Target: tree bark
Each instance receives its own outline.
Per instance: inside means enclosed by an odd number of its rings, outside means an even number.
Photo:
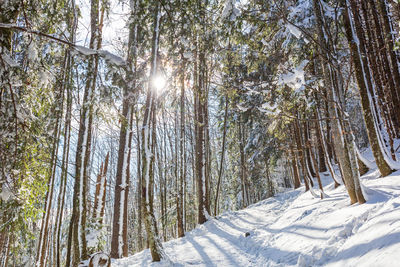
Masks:
[[[312,164],[315,168],[317,170],[317,161],[315,157],[314,153],[312,153],[312,148],[311,143],[308,137],[307,139],[307,146],[310,152],[310,156],[311,158]],[[322,200],[324,197],[323,185],[322,184],[320,175],[318,171],[317,172],[316,170],[315,174],[317,178],[318,183],[320,191],[320,196]]]
[[[127,81],[124,85],[123,90],[123,106],[120,131],[116,181],[115,186],[113,228],[112,232],[111,251],[110,256],[114,258],[128,257],[128,234],[127,230],[128,224],[128,202],[129,188],[131,147],[132,143],[133,109],[135,98],[134,96],[136,88],[136,66],[138,38],[138,21],[137,17],[138,7],[138,0],[132,3],[132,22],[130,26],[127,61],[129,65],[128,66]]]
[[[195,156],[195,175],[197,190],[197,221],[200,225],[207,221],[206,216],[206,191],[205,170],[204,172],[205,164],[205,112],[206,90],[205,86],[206,82],[205,71],[206,66],[205,55],[203,40],[197,36],[195,57],[196,59],[194,75],[195,79],[194,106],[194,110],[195,116],[194,120]],[[204,14],[203,5],[199,0],[198,4],[202,19],[204,19]]]
[[[87,185],[89,172],[88,168],[90,160],[91,142],[91,130],[93,115],[94,94],[95,90],[98,67],[98,55],[90,56],[88,63],[88,72],[80,118],[77,147],[76,152],[75,179],[73,203],[73,208],[69,232],[69,239],[67,251],[67,261],[66,266],[69,267],[71,263],[71,254],[72,256],[72,266],[77,266],[81,259],[87,259],[86,224],[87,208],[86,203]],[[102,25],[99,24],[99,0],[91,0],[91,35],[89,48],[94,49],[100,49],[101,45],[101,29]]]
[[[163,257],[162,245],[158,235],[157,225],[154,214],[153,201],[154,171],[154,151],[156,139],[155,132],[156,120],[155,107],[156,103],[154,90],[150,81],[148,88],[145,106],[142,129],[142,179],[142,209],[149,247],[153,262],[154,261],[160,261]],[[159,42],[160,18],[160,3],[158,0],[154,5],[154,18],[153,29],[152,50],[151,61],[150,80],[157,76],[157,58]]]
[[[352,56],[352,59],[354,63],[356,76],[360,94],[363,111],[364,120],[366,125],[368,137],[375,160],[380,171],[383,176],[389,175],[392,171],[385,159],[378,140],[377,130],[374,121],[374,115],[371,109],[371,98],[368,91],[368,87],[372,88],[372,83],[368,65],[365,55],[365,47],[363,34],[360,22],[357,14],[355,14],[356,3],[352,0],[350,1],[353,14],[353,19],[356,33],[353,33],[353,28],[350,19],[348,6],[346,9],[344,15],[344,24],[346,32],[346,36],[348,40]],[[354,38],[358,38],[358,46],[354,39]],[[357,33],[357,37],[353,35]]]
[[[333,142],[335,146],[335,149],[341,170],[342,176],[346,186],[346,188],[350,197],[350,203],[352,204],[358,201],[355,189],[355,180],[358,177],[354,177],[353,167],[350,160],[347,145],[342,127],[339,120],[341,117],[339,116],[338,109],[342,109],[342,104],[339,95],[340,85],[338,80],[338,73],[334,72],[338,70],[335,69],[330,64],[334,64],[334,59],[327,52],[332,50],[333,48],[330,40],[324,38],[326,29],[323,16],[321,10],[320,2],[317,0],[313,0],[313,6],[317,21],[317,29],[319,37],[319,42],[322,47],[320,54],[323,63],[322,66],[325,84],[329,89],[327,89],[327,97],[329,114],[334,117],[331,120],[331,125],[333,129]]]
[[[66,85],[68,77],[69,62],[69,52],[66,51],[64,58],[64,67],[61,76],[62,75],[60,88],[58,92],[56,92],[56,102],[54,107],[56,120],[55,127],[53,135],[54,137],[52,146],[51,161],[50,170],[48,180],[46,198],[44,207],[44,215],[42,219],[42,222],[39,240],[37,253],[36,264],[37,267],[41,267],[46,265],[47,247],[48,236],[49,230],[49,223],[51,215],[53,199],[53,194],[56,175],[56,167],[57,165],[59,141],[61,132],[61,122],[63,114],[64,98]]]
[[[215,202],[214,211],[214,215],[217,216],[218,204],[218,198],[220,189],[220,185],[222,177],[223,169],[224,158],[225,154],[226,138],[227,123],[228,109],[229,103],[227,95],[225,98],[225,109],[224,114],[223,131],[222,148],[220,162],[220,167],[218,173],[218,178],[216,190]]]
[[[300,181],[299,171],[298,167],[296,154],[294,153],[294,149],[291,145],[290,151],[291,153],[291,159],[290,159],[292,166],[294,182],[294,187],[295,189],[299,188],[301,184]]]
[[[293,129],[294,137],[296,142],[298,157],[299,157],[302,170],[303,178],[305,185],[305,191],[308,191],[310,188],[309,179],[308,174],[306,170],[307,167],[305,162],[304,151],[301,140],[301,135],[299,127],[297,121],[293,121]]]
[[[180,137],[179,143],[180,159],[180,169],[178,190],[177,195],[178,193],[177,206],[177,217],[178,237],[184,237],[184,211],[183,213],[184,207],[183,203],[184,195],[183,197],[184,191],[183,187],[184,185],[184,180],[186,180],[185,173],[185,142],[184,144],[185,138],[185,71],[186,61],[184,55],[184,47],[182,44],[180,54],[181,59],[180,80],[180,131],[179,135]],[[184,28],[182,24],[182,32],[183,34]]]
[[[388,51],[390,59],[391,66],[391,70],[397,87],[397,98],[400,99],[400,77],[398,61],[395,51],[394,45],[394,41],[392,31],[391,23],[390,22],[390,18],[387,9],[387,4],[386,0],[379,0],[381,1],[378,1],[380,16],[381,15],[384,32],[386,46],[388,47]]]

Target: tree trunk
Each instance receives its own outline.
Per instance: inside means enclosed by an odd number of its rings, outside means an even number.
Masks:
[[[142,181],[141,176],[142,178],[141,167],[141,142],[140,137],[141,133],[139,127],[139,123],[138,112],[136,109],[135,116],[136,125],[137,139],[137,175],[138,179],[137,186],[137,199],[138,221],[137,235],[138,243],[137,241],[138,247],[138,251],[142,250],[144,246],[143,244],[142,229],[142,216],[143,218],[142,209]]]
[[[177,217],[178,237],[184,237],[184,226],[183,213],[184,207],[183,203],[184,195],[183,197],[184,191],[183,187],[184,185],[184,180],[186,179],[184,170],[185,166],[185,146],[184,142],[185,138],[185,71],[186,61],[184,55],[184,46],[182,45],[180,53],[181,61],[180,78],[179,76],[180,82],[180,135],[179,133],[180,138],[179,142],[180,160],[180,166],[179,183],[177,195],[178,195],[177,204]],[[182,32],[183,34],[184,28],[182,24]]]
[[[313,0],[313,4],[314,12],[317,18],[319,41],[322,49],[320,55],[323,63],[322,66],[325,83],[328,88],[327,92],[328,108],[330,116],[334,116],[331,120],[331,125],[333,129],[333,142],[335,146],[335,149],[341,170],[342,176],[345,182],[346,188],[350,197],[350,203],[352,204],[358,201],[355,189],[355,180],[358,177],[354,177],[353,167],[350,160],[347,145],[342,127],[339,120],[341,119],[338,109],[342,109],[342,104],[339,95],[340,86],[338,79],[339,74],[334,72],[338,70],[330,65],[334,65],[334,58],[327,52],[334,48],[330,40],[324,39],[326,29],[323,16],[321,12],[321,7],[318,0]]]
[[[310,152],[310,156],[311,158],[312,164],[315,168],[315,170],[317,170],[317,164],[318,164],[314,154],[312,151],[312,147],[309,138],[307,138],[307,146]],[[318,171],[315,172],[315,174],[317,178],[318,183],[320,191],[320,196],[322,200],[324,196],[324,194],[323,188],[320,175]]]
[[[367,61],[365,55],[364,39],[360,22],[359,21],[358,14],[353,14],[355,26],[353,29],[350,19],[349,10],[347,7],[344,14],[344,25],[352,56],[352,59],[354,63],[356,76],[360,94],[363,111],[364,120],[366,125],[368,137],[375,160],[380,171],[383,176],[389,175],[392,171],[391,169],[385,160],[383,153],[379,144],[377,132],[374,121],[374,115],[371,109],[371,101],[372,101],[367,88],[372,86],[371,78]],[[351,5],[353,12],[355,12],[355,2],[352,0]],[[358,39],[358,44],[353,40]],[[352,33],[354,28],[356,32]],[[357,34],[355,38],[354,34]]]
[[[51,215],[55,180],[56,172],[56,168],[58,156],[58,152],[59,142],[61,130],[61,121],[63,114],[64,98],[66,85],[68,77],[69,59],[69,53],[66,51],[64,61],[64,67],[62,72],[61,85],[59,90],[56,94],[56,102],[54,107],[56,120],[54,132],[53,134],[54,138],[52,146],[51,161],[50,170],[48,180],[47,189],[44,212],[44,217],[43,215],[37,253],[36,264],[37,267],[41,267],[47,265],[45,260],[47,255],[46,251],[48,244],[47,244],[49,228],[49,223]]]
[[[377,1],[379,6],[379,11],[382,19],[384,31],[385,41],[386,45],[388,48],[389,58],[390,56],[391,69],[397,88],[397,96],[399,100],[400,94],[400,77],[398,61],[395,50],[394,45],[394,41],[390,19],[387,9],[387,1],[385,0],[379,0],[381,1]]]
[[[312,177],[316,177],[316,172],[318,172],[318,169],[314,169],[313,163],[312,163],[310,147],[307,144],[307,142],[309,138],[309,134],[308,123],[304,121],[303,126],[305,145],[305,152],[307,164],[307,166],[310,172],[311,176]]]
[[[398,88],[396,90],[394,75],[391,74],[392,72],[387,54],[391,52],[387,50],[387,46],[385,44],[384,36],[381,34],[385,31],[383,30],[381,21],[377,12],[376,13],[377,8],[374,0],[368,0],[368,6],[371,11],[374,23],[375,34],[376,40],[373,40],[372,43],[377,43],[378,54],[379,56],[377,59],[381,62],[380,66],[383,78],[384,86],[389,88],[389,92],[386,93],[389,102],[387,104],[391,103],[393,105],[390,109],[391,118],[396,129],[394,129],[396,134],[399,134],[400,114],[396,111],[400,109],[400,97],[399,93]],[[371,56],[376,58],[376,54]],[[398,72],[398,69],[393,71]]]
[[[300,181],[299,171],[297,161],[296,154],[294,153],[294,149],[292,145],[290,149],[291,155],[291,161],[290,159],[292,166],[294,182],[294,187],[295,189],[299,188],[301,184]]]
[[[163,258],[163,254],[161,242],[158,237],[157,225],[154,214],[153,201],[154,169],[154,162],[155,132],[156,121],[155,106],[156,103],[154,90],[150,81],[148,88],[145,106],[142,129],[142,180],[142,209],[149,246],[153,262],[154,261],[159,261]],[[160,16],[160,2],[157,1],[154,5],[154,18],[153,31],[152,50],[151,61],[150,80],[155,78],[157,73],[157,57],[159,42]]]
[[[245,148],[245,142],[244,131],[242,123],[240,118],[238,125],[239,137],[240,162],[240,178],[241,182],[242,202],[242,206],[243,208],[247,207],[250,203],[249,202],[248,194],[247,181],[246,183],[247,177],[246,178],[247,173],[246,162],[244,146]]]
[[[206,74],[204,75],[205,81],[204,87],[205,91],[205,98],[203,110],[204,112],[204,120],[205,124],[204,131],[204,165],[205,187],[205,200],[204,204],[206,212],[209,214],[211,214],[210,208],[211,204],[211,189],[210,191],[211,183],[211,149],[210,142],[209,127],[208,104],[208,92],[207,79],[208,75]]]
[[[319,111],[318,107],[315,113],[316,113],[316,120],[317,118],[316,125],[317,134],[320,138],[321,142],[325,160],[326,164],[327,165],[332,178],[335,184],[335,188],[336,188],[340,185],[338,177],[337,177],[331,161],[332,159],[329,155],[327,149],[327,145],[325,141],[325,138],[323,134],[320,119]]]
[[[128,66],[127,81],[124,85],[123,100],[123,106],[120,131],[118,157],[114,202],[114,210],[112,236],[110,257],[115,258],[128,257],[128,240],[127,236],[128,218],[128,202],[130,170],[130,162],[132,138],[133,115],[134,97],[136,86],[136,65],[138,37],[138,22],[137,17],[138,1],[134,1],[131,8],[133,21],[130,26],[127,62]]]
[[[67,267],[71,266],[71,255],[72,257],[72,266],[77,266],[81,259],[87,259],[86,224],[86,217],[87,213],[86,200],[88,176],[88,170],[91,146],[91,129],[93,117],[93,111],[94,93],[96,85],[96,81],[98,68],[98,55],[90,56],[88,63],[88,72],[83,101],[80,119],[77,148],[76,151],[75,179],[73,203],[73,208],[69,232],[69,239],[67,251]],[[98,50],[101,46],[101,26],[99,23],[99,0],[91,0],[91,35],[89,48]]]
[[[297,121],[293,121],[293,129],[294,137],[296,142],[297,148],[298,157],[299,157],[302,170],[303,178],[305,185],[305,191],[308,191],[310,188],[308,173],[307,174],[306,167],[307,167],[305,161],[304,155],[304,151],[301,140],[301,136],[299,127]]]
[[[194,75],[195,79],[194,106],[195,120],[194,118],[195,158],[195,177],[197,189],[197,203],[198,201],[197,210],[197,221],[200,225],[206,222],[206,195],[206,185],[204,167],[205,133],[205,100],[206,94],[205,89],[205,53],[204,55],[202,40],[196,41],[196,53],[195,57],[196,59]],[[200,11],[203,5],[200,2]]]
[[[228,109],[229,103],[227,95],[225,98],[225,109],[224,114],[223,131],[222,148],[220,162],[220,167],[218,173],[218,178],[216,190],[215,202],[214,211],[214,215],[217,216],[218,204],[218,199],[220,188],[221,178],[222,180],[223,166],[225,153],[226,139],[226,133],[227,123]]]
[[[316,128],[316,135],[318,142],[318,162],[319,164],[317,169],[321,172],[323,173],[327,171],[327,168],[325,160],[324,149],[323,145],[324,146],[321,134],[317,127]],[[319,124],[318,120],[315,124]]]

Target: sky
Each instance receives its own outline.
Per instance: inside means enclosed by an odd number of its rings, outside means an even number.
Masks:
[[[108,17],[105,17],[104,23],[103,34],[103,42],[102,49],[106,50],[113,53],[120,54],[122,52],[117,49],[121,47],[121,42],[127,42],[128,30],[126,23],[129,17],[129,5],[126,0],[110,0],[110,6],[109,10]],[[77,44],[82,45],[88,47],[90,39],[90,0],[78,0],[77,3],[81,11],[81,17],[79,18],[77,38]]]

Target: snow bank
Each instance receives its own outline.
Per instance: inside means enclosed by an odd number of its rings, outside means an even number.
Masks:
[[[113,261],[112,266],[116,267],[129,266],[316,266],[396,266],[400,260],[400,171],[388,177],[378,179],[379,171],[371,171],[361,178],[368,191],[369,203],[349,206],[349,199],[343,186],[335,189],[328,176],[322,175],[324,183],[328,185],[324,188],[329,197],[322,200],[312,197],[309,192],[305,193],[303,188],[286,192],[253,205],[244,210],[226,213],[198,227],[181,238],[163,244],[169,260],[151,264],[150,252],[146,250],[127,258]]]

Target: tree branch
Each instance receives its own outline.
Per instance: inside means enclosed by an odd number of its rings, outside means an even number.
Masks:
[[[24,27],[19,26],[15,24],[8,24],[0,23],[0,28],[6,29],[10,29],[33,34],[43,37],[68,46],[74,49],[81,54],[88,56],[89,55],[98,55],[115,64],[119,66],[125,66],[126,62],[123,58],[110,52],[105,50],[101,50],[91,49],[83,46],[77,45],[68,41],[55,36],[44,33],[39,31],[28,29]]]

